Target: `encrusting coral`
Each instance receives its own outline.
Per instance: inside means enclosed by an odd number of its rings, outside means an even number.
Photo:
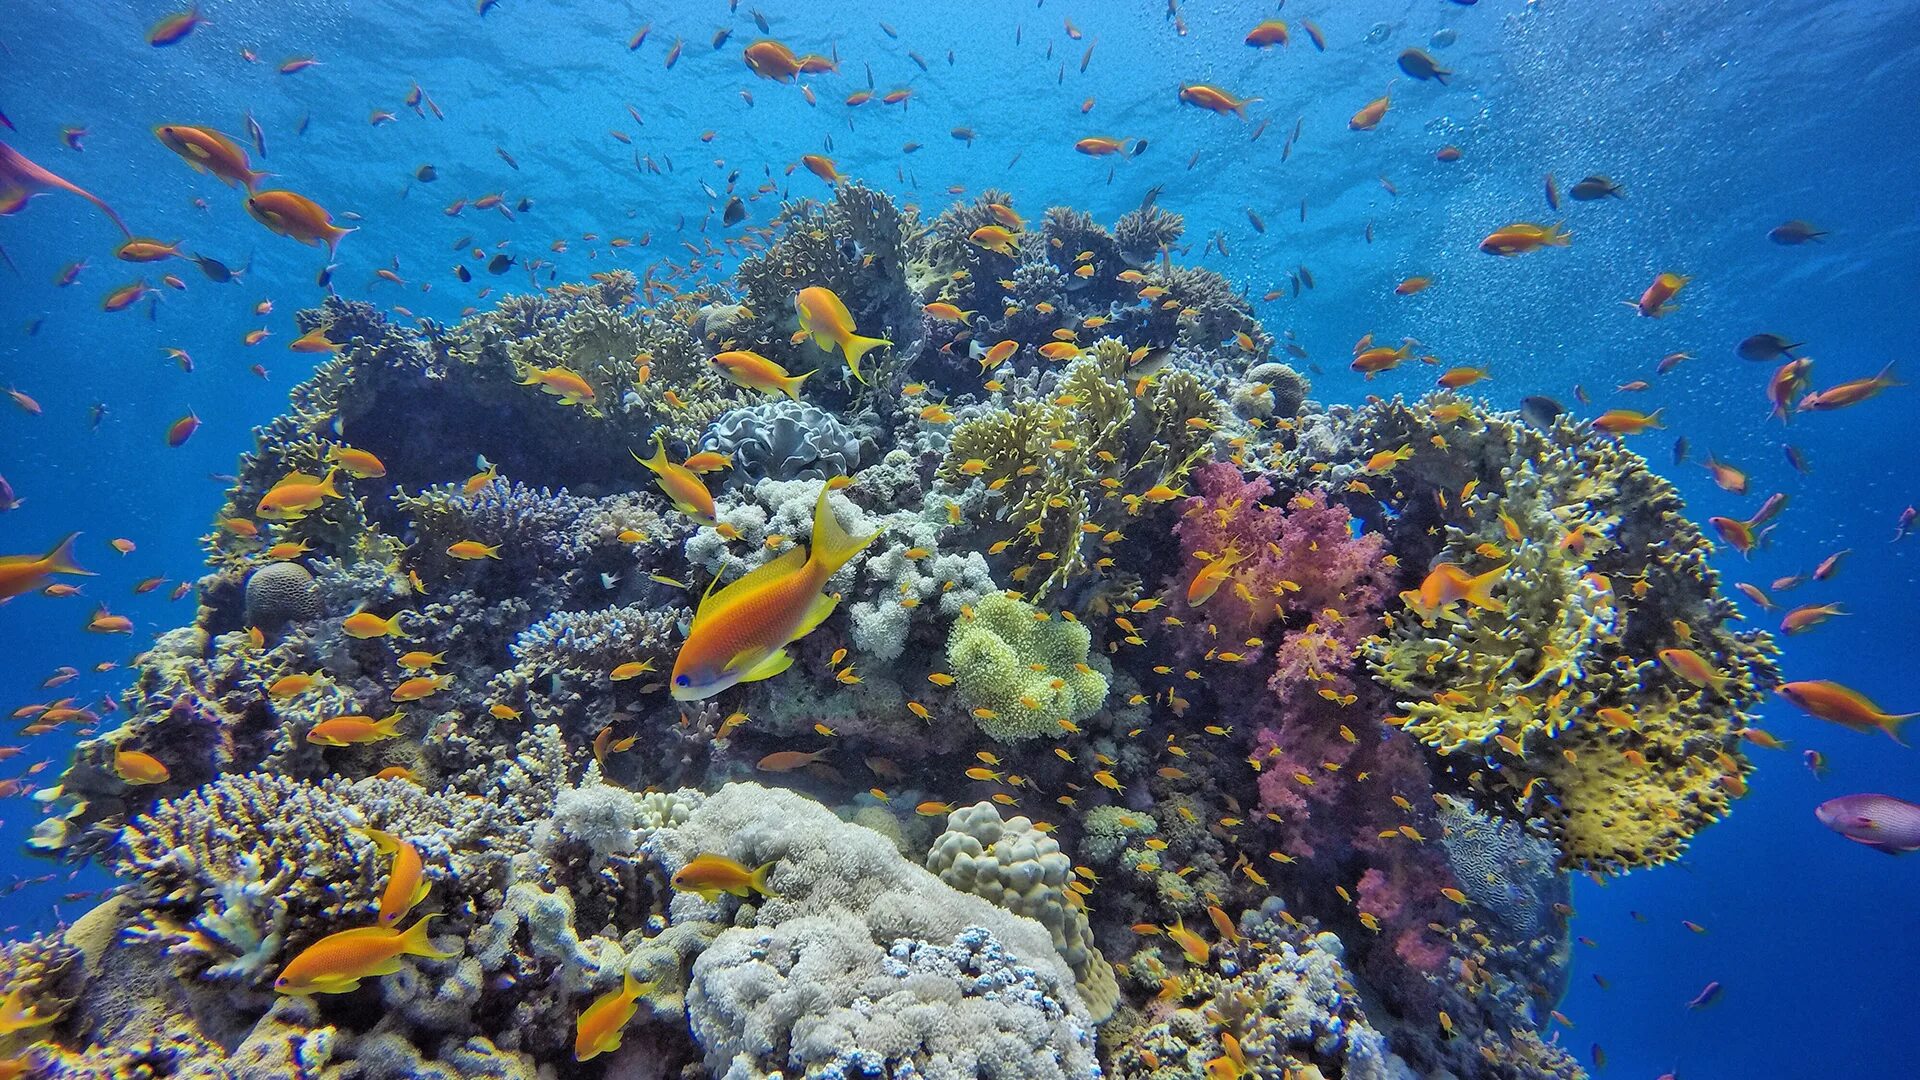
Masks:
[[[1741,629],[1674,490],[1620,444],[1562,422],[1541,427],[1453,394],[1325,408],[1231,281],[1180,259],[1181,217],[1147,204],[1108,228],[1072,208],[1024,209],[991,188],[926,220],[869,187],[841,183],[830,201],[794,201],[752,238],[732,279],[609,273],[501,301],[452,325],[394,323],[368,305],[334,298],[298,318],[338,345],[243,456],[212,531],[196,617],[143,652],[116,713],[53,705],[35,724],[96,723],[44,803],[32,846],[50,858],[100,861],[125,887],[70,928],[4,947],[0,985],[45,1019],[0,1041],[32,1077],[300,1075],[317,1079],[709,1076],[1555,1078],[1584,1075],[1542,1026],[1568,981],[1567,871],[1618,872],[1667,860],[1745,789],[1739,730],[1777,676],[1767,635]],[[810,623],[778,673],[702,697],[674,680],[684,645],[731,583],[770,564],[804,567],[821,503],[842,531],[873,540],[808,592]],[[393,904],[428,942],[345,993],[304,997],[274,990],[289,961],[337,932],[367,929]],[[832,289],[871,348],[856,371],[798,331],[797,293]],[[792,401],[723,378],[715,354],[750,349],[804,380]],[[576,1026],[596,1002],[627,1002],[634,1014],[591,1061],[576,1059]],[[1441,563],[1483,580],[1477,605],[1422,596]],[[152,756],[166,776],[136,784],[116,767],[126,750]]]

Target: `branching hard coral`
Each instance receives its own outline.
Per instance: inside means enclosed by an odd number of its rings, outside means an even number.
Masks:
[[[1104,339],[1082,354],[1067,370],[1050,402],[1025,400],[966,423],[955,430],[940,468],[940,480],[951,487],[982,484],[1001,498],[1006,543],[992,552],[1014,548],[1032,561],[1012,571],[1012,579],[1041,595],[1065,585],[1088,568],[1087,552],[1094,539],[1116,530],[1147,501],[1165,501],[1207,451],[1222,409],[1195,376],[1174,370],[1150,382],[1138,396],[1129,396],[1126,377],[1127,349],[1115,339]]]
[[[1089,655],[1091,633],[1078,621],[1041,612],[1028,603],[993,593],[954,620],[946,655],[958,690],[984,734],[1003,742],[1017,742],[1044,736],[1059,736],[1066,722],[1083,722],[1104,704],[1111,670],[1105,658]]]
[[[927,867],[949,885],[1035,920],[1047,928],[1059,953],[1076,974],[1081,995],[1096,1022],[1112,1014],[1119,992],[1111,969],[1094,943],[1080,896],[1068,887],[1074,877],[1071,860],[1052,837],[1033,828],[1029,818],[1019,816],[1004,821],[992,803],[982,802],[949,813],[946,831],[935,840],[927,856]]]
[[[1545,435],[1500,416],[1477,415],[1472,425],[1444,424],[1459,436],[1464,426],[1479,450],[1471,456],[1426,447],[1431,410],[1390,403],[1372,407],[1360,422],[1371,438],[1419,448],[1392,471],[1409,507],[1432,502],[1426,484],[1466,463],[1478,490],[1444,519],[1440,557],[1474,572],[1505,565],[1494,592],[1499,611],[1401,612],[1366,652],[1373,676],[1397,694],[1407,730],[1440,753],[1470,785],[1498,797],[1511,812],[1543,817],[1570,867],[1616,870],[1671,860],[1696,828],[1725,814],[1748,769],[1734,732],[1777,676],[1767,635],[1730,629],[1733,609],[1718,593],[1718,578],[1706,564],[1707,541],[1684,517],[1678,498],[1635,454],[1563,427]],[[1691,651],[1726,680],[1719,689],[1695,686],[1658,657],[1671,648]],[[1448,470],[1421,460],[1451,453]],[[1497,774],[1475,768],[1478,759],[1499,764]]]
[[[1163,251],[1176,245],[1184,231],[1184,217],[1165,210],[1151,203],[1122,215],[1116,222],[1113,231],[1114,238],[1122,251],[1137,263],[1144,264],[1160,258]]]

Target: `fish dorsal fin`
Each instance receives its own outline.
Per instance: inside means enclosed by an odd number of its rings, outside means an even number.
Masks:
[[[795,545],[779,556],[715,591],[714,586],[718,584],[718,576],[703,597],[691,625],[697,628],[713,612],[773,578],[796,572],[805,564],[807,557],[806,550]]]
[[[322,481],[321,477],[297,471],[288,474],[273,486],[277,488],[296,485],[319,485]]]

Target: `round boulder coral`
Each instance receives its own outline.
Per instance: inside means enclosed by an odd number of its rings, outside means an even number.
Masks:
[[[288,622],[316,618],[321,615],[314,578],[302,565],[292,562],[274,562],[253,571],[246,580],[244,605],[246,624],[268,631],[278,630]]]
[[[1099,709],[1108,692],[1110,667],[1103,657],[1089,656],[1091,633],[1079,622],[1044,615],[1031,605],[999,593],[988,596],[956,620],[950,633],[947,652],[957,688],[985,734],[1006,743],[1060,733],[1060,720],[1083,721]]]

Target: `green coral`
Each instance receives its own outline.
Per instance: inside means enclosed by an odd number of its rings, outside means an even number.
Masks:
[[[949,636],[947,653],[957,688],[985,734],[1007,743],[1060,733],[1062,719],[1078,723],[1093,715],[1106,699],[1110,669],[1104,658],[1089,655],[1091,635],[1078,621],[1047,615],[1026,602],[994,593],[955,620]]]

